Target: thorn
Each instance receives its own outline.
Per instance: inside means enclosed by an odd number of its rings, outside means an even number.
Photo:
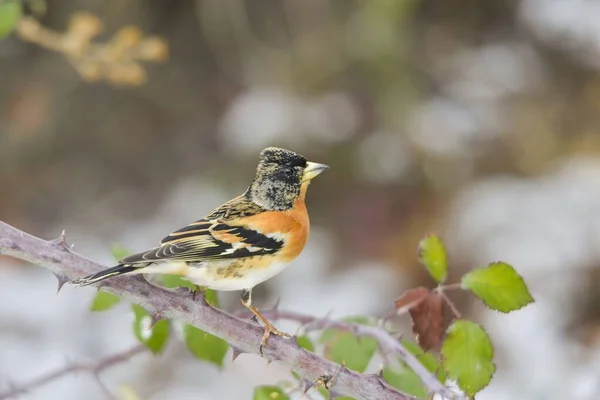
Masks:
[[[303,379],[302,381],[303,389],[302,395],[305,396],[315,385],[316,384],[307,379]]]
[[[57,295],[66,283],[70,282],[70,281],[66,276],[56,273],[54,274],[58,281],[57,289],[56,293]]]
[[[60,235],[57,239],[52,240],[52,241],[64,249],[70,251],[71,247],[67,244],[66,239],[66,231],[63,229]]]
[[[333,310],[329,310],[323,317],[316,318],[313,320],[309,322],[304,325],[304,328],[306,332],[313,330],[313,326],[314,326],[318,329],[319,329],[319,325],[321,321],[325,321],[329,320],[331,315],[333,312]],[[329,327],[327,325],[323,327],[325,328]]]
[[[230,345],[230,346],[232,350],[232,364],[241,354],[245,353],[245,352],[238,348],[232,345]]]
[[[155,312],[150,314],[151,318],[151,320],[148,330],[153,328],[156,323],[163,319],[165,319],[161,312]]]
[[[383,369],[380,369],[377,373],[376,375],[377,379],[381,385],[385,388],[393,388],[384,378],[382,373]]]
[[[278,311],[281,301],[281,300],[280,296],[279,299],[278,297],[275,303],[271,309],[272,312],[274,312]]]

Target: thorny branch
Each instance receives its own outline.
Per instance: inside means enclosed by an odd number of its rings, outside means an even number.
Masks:
[[[103,282],[103,289],[145,307],[152,315],[181,320],[225,340],[231,345],[235,357],[241,353],[257,353],[263,329],[253,322],[235,317],[209,305],[202,296],[194,301],[187,291],[176,292],[162,290],[151,285],[140,277],[119,277]],[[293,340],[272,336],[265,347],[264,355],[269,361],[277,360],[287,365],[309,382],[316,382],[324,376],[335,376],[334,391],[339,394],[367,400],[407,400],[415,398],[397,390],[386,383],[379,374],[360,374],[303,349]],[[0,253],[22,259],[50,270],[57,276],[59,290],[66,282],[102,270],[102,266],[73,252],[62,237],[55,241],[46,241],[30,235],[0,221]],[[378,340],[382,350],[396,354],[419,375],[432,394],[436,393],[448,398],[461,398],[438,382],[411,353],[383,329],[334,321],[278,311],[279,315],[274,317],[291,319],[301,323],[309,323],[313,326],[335,327],[370,336]]]
[[[101,387],[107,394],[109,399],[113,397],[103,384],[99,376],[102,371],[112,366],[129,360],[133,357],[146,351],[145,345],[137,345],[129,350],[106,357],[95,362],[72,364],[68,365],[61,369],[38,378],[26,384],[18,386],[14,385],[8,390],[0,394],[0,400],[5,400],[17,397],[19,395],[29,392],[33,389],[73,373],[84,372],[92,374]]]

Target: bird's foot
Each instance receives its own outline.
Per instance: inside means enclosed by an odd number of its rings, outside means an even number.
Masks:
[[[264,329],[264,333],[260,343],[259,352],[261,356],[265,354],[263,354],[263,349],[266,344],[267,339],[272,335],[274,335],[279,336],[283,338],[288,339],[292,337],[290,334],[280,331],[273,326],[272,324],[268,323],[266,323]]]

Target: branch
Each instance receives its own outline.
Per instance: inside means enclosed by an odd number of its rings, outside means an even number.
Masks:
[[[350,323],[324,318],[320,318],[300,313],[274,309],[263,313],[268,318],[289,320],[297,322],[310,328],[310,330],[321,330],[332,328],[350,332],[357,336],[367,336],[377,340],[383,354],[396,354],[419,376],[426,387],[433,393],[437,393],[447,398],[453,397],[454,399],[458,398],[456,394],[447,388],[438,381],[434,374],[430,373],[418,359],[396,339],[389,334],[386,330],[371,326]]]
[[[263,328],[250,321],[237,318],[211,306],[202,297],[195,302],[187,293],[167,291],[154,287],[138,276],[130,277],[125,276],[111,279],[103,282],[103,290],[122,297],[131,302],[139,304],[149,311],[154,318],[159,316],[181,320],[227,341],[236,353],[244,352],[258,354],[259,345],[263,332]],[[304,379],[314,382],[327,375],[336,377],[334,385],[335,392],[344,395],[366,400],[411,400],[415,398],[402,393],[384,382],[378,374],[363,374],[357,373],[301,348],[296,341],[271,335],[263,351],[266,358],[271,361],[276,360],[282,362],[301,375]],[[102,270],[104,267],[77,254],[65,243],[64,236],[55,241],[46,241],[30,235],[0,221],[0,253],[22,259],[50,270],[59,280],[59,290],[65,282]],[[408,361],[433,393],[445,394],[449,391],[436,381],[429,379],[431,375],[417,360]],[[400,355],[403,360],[411,360],[412,355],[390,337],[375,332],[376,328],[362,327],[370,332],[370,336],[378,335],[380,343],[384,342]]]
[[[93,374],[96,380],[104,391],[112,398],[112,397],[101,381],[99,375],[104,370],[114,365],[127,361],[133,357],[146,351],[146,347],[142,345],[138,345],[124,352],[118,353],[99,360],[95,362],[74,364],[69,365],[57,371],[48,374],[18,387],[14,386],[4,393],[0,393],[0,400],[6,400],[28,392],[32,389],[46,384],[50,382],[61,378],[71,373],[84,372]]]

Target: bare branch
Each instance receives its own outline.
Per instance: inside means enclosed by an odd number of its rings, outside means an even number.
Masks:
[[[158,313],[162,316],[181,320],[227,341],[231,346],[239,351],[258,354],[263,328],[252,322],[237,318],[211,306],[204,301],[194,301],[188,293],[167,291],[154,287],[139,277],[129,277],[125,276],[103,281],[103,290],[122,297],[131,302],[139,304],[152,313]],[[366,400],[407,400],[415,398],[381,383],[377,374],[361,374],[348,369],[301,348],[295,341],[271,335],[264,349],[264,356],[270,361],[276,360],[285,364],[309,381],[315,382],[321,377],[327,375],[336,376],[334,387],[335,392],[344,395]],[[0,221],[0,253],[22,259],[50,270],[57,276],[66,277],[70,280],[100,271],[104,267],[56,243],[36,238]],[[405,360],[413,356],[382,329],[371,327],[361,327],[371,336],[377,338]],[[433,393],[445,394],[449,392],[441,385],[428,379],[431,374],[417,361],[409,361],[417,373],[423,378],[425,383]]]
[[[104,370],[112,366],[129,360],[133,357],[146,351],[145,345],[138,345],[124,352],[118,353],[99,360],[95,362],[71,364],[57,371],[50,373],[25,384],[17,386],[13,385],[8,391],[0,394],[0,400],[4,400],[16,397],[19,395],[27,393],[36,388],[73,373],[84,372],[93,374],[96,380],[102,389],[107,395],[108,399],[113,397],[100,379],[99,374]]]

